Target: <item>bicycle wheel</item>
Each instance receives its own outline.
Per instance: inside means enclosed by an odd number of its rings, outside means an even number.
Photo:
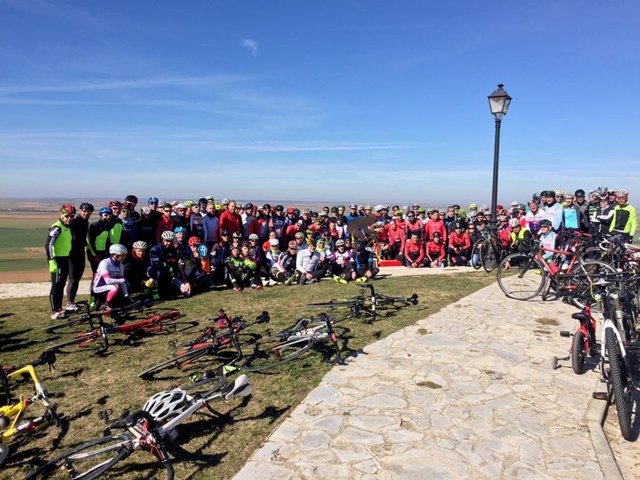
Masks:
[[[584,334],[581,330],[577,330],[574,335],[571,347],[571,362],[574,373],[581,375],[585,373],[585,364],[587,355],[586,346],[586,340]]]
[[[62,329],[76,327],[74,326],[89,324],[91,319],[86,315],[77,316],[58,323],[49,325],[43,329],[48,333],[52,333],[58,330]]]
[[[546,278],[546,273],[540,261],[528,255],[519,253],[515,253],[507,256],[500,262],[497,273],[497,281],[500,288],[507,297],[518,300],[527,300],[535,297],[541,292],[545,284]]]
[[[86,333],[69,340],[55,344],[47,348],[47,350],[58,350],[64,347],[69,346],[76,345],[80,347],[85,343],[88,343],[100,337],[100,332],[91,331],[93,332]]]
[[[570,275],[565,283],[563,287],[573,289],[569,299],[570,303],[576,307],[581,309],[591,302],[592,294],[592,289],[594,282],[596,282],[599,274],[608,273],[615,273],[616,269],[611,265],[599,260],[589,259],[584,261],[576,267],[574,271],[575,275]]]
[[[487,273],[491,273],[495,269],[498,264],[497,254],[495,247],[490,243],[492,242],[487,241],[481,257],[482,266]]]
[[[207,345],[201,348],[196,348],[159,363],[145,370],[137,375],[141,378],[149,378],[158,373],[164,370],[175,368],[176,369],[181,369],[186,367],[191,363],[204,356],[213,353],[213,345]]]
[[[482,261],[483,251],[485,247],[486,240],[479,240],[474,244],[471,255],[471,262],[472,266],[475,270],[479,270],[482,266]]]
[[[75,480],[91,480],[99,477],[117,463],[127,457],[133,452],[132,439],[127,435],[112,435],[90,441],[75,447],[61,456],[49,462],[27,476],[25,480],[71,478]]]
[[[260,372],[277,367],[304,356],[316,342],[316,336],[303,336],[301,337],[285,341],[269,347],[263,350],[256,350],[254,353],[247,357],[242,367],[244,370],[252,372]]]
[[[624,360],[621,355],[617,341],[617,338],[612,328],[605,329],[605,340],[606,350],[609,362],[609,381],[613,390],[613,395],[615,402],[621,432],[624,439],[628,441],[633,440],[631,420],[631,395],[629,390],[628,377],[624,364]]]
[[[339,308],[351,308],[359,302],[362,301],[362,297],[355,297],[352,299],[333,299],[325,302],[311,303],[306,304],[305,306],[315,308],[326,308],[330,309]]]

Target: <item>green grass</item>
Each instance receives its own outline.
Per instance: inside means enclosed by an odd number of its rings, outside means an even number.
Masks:
[[[187,372],[170,372],[169,377],[145,382],[136,377],[141,370],[172,355],[175,350],[168,344],[172,340],[183,342],[195,337],[219,308],[252,319],[263,310],[269,310],[272,319],[268,327],[276,331],[290,324],[302,315],[320,313],[303,307],[305,303],[355,295],[360,290],[353,285],[343,286],[328,281],[312,286],[275,287],[258,292],[248,291],[238,294],[229,291],[213,292],[185,300],[169,302],[162,307],[177,307],[184,315],[184,321],[175,333],[149,335],[132,346],[114,343],[106,357],[92,356],[92,347],[70,349],[71,353],[59,356],[55,372],[49,373],[44,367],[39,370],[43,383],[70,422],[70,429],[61,442],[61,450],[99,436],[104,427],[97,415],[100,410],[111,408],[117,416],[124,408],[139,409],[150,395],[177,383],[186,381]],[[255,394],[245,406],[239,400],[216,405],[221,412],[231,412],[234,422],[225,424],[207,415],[195,415],[186,426],[182,446],[190,455],[176,464],[176,478],[228,479],[242,467],[250,455],[320,380],[331,367],[319,353],[313,353],[272,373],[250,375]],[[495,276],[479,272],[467,274],[388,278],[374,282],[380,293],[407,296],[415,292],[420,296],[420,304],[400,310],[392,317],[379,319],[372,326],[355,320],[342,322],[345,328],[340,330],[345,352],[356,351],[400,329],[436,312],[444,306],[492,282]],[[18,363],[34,358],[55,339],[47,336],[41,329],[50,323],[47,298],[3,300],[0,309],[0,357],[3,364]],[[57,432],[52,427],[34,439],[16,448],[17,452],[0,474],[2,478],[22,478],[32,465],[32,458],[50,458],[54,453],[51,446]],[[118,478],[145,478],[148,471],[141,467],[151,460],[145,453],[136,453],[129,461],[130,468]],[[219,364],[212,360],[197,367],[202,370],[214,368]],[[262,333],[266,327],[254,326],[251,331]]]
[[[47,228],[14,228],[0,227],[0,248],[3,249],[17,248],[38,247],[43,247],[44,252],[44,246],[47,235]]]

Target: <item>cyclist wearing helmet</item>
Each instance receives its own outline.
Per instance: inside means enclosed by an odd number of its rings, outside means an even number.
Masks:
[[[267,272],[266,276],[269,277],[272,267],[277,263],[279,255],[282,253],[279,248],[279,241],[274,238],[268,241],[269,245],[269,249],[264,255],[265,260],[264,269]],[[269,286],[271,286],[276,282],[271,280],[270,281]]]
[[[547,190],[540,193],[544,204],[543,209],[546,214],[546,218],[552,222],[552,230],[557,233],[562,225],[563,215],[563,208],[561,204],[556,201],[556,193],[552,190]]]
[[[270,270],[270,277],[276,282],[287,284],[290,284],[293,280],[296,267],[297,245],[295,241],[290,241],[287,250],[280,254],[276,263]]]
[[[605,190],[596,192],[597,197],[598,195],[599,204],[591,218],[591,222],[593,232],[602,235],[608,234],[609,232],[614,213],[614,205],[610,205],[608,192]]]
[[[419,237],[422,237],[424,226],[423,222],[418,219],[415,212],[412,210],[407,213],[406,230],[406,235],[409,239],[413,233],[417,233]]]
[[[255,231],[259,236],[261,242],[266,242],[270,237],[270,229],[269,225],[271,220],[270,212],[270,208],[269,204],[265,204],[261,209],[259,209],[255,224]]]
[[[100,262],[108,256],[108,248],[111,243],[109,239],[109,234],[113,221],[113,213],[111,208],[104,207],[99,210],[99,219],[89,225],[87,240],[87,256],[94,275]]]
[[[163,232],[168,231],[173,231],[173,210],[170,204],[166,203],[162,207],[162,215],[158,220],[155,226],[156,232],[156,244],[161,244],[161,237]]]
[[[109,248],[109,257],[101,261],[94,276],[92,287],[93,294],[97,297],[101,295],[105,297],[106,311],[110,310],[116,306],[115,303],[120,296],[127,301],[129,296],[128,288],[125,277],[124,260],[127,255],[127,250],[125,246],[121,244],[112,244]]]
[[[256,268],[256,265],[252,262],[242,257],[241,252],[242,247],[238,245],[233,245],[231,248],[231,254],[225,261],[225,268],[227,284],[235,292],[241,292],[243,288],[253,284],[251,283],[254,276],[253,272]]]
[[[637,216],[635,208],[628,203],[628,192],[625,190],[618,190],[616,193],[617,206],[615,204],[613,216],[610,227],[610,233],[621,234],[623,235],[627,242],[632,243],[637,227]]]
[[[145,291],[149,297],[153,297],[153,292],[149,290],[145,282],[149,281],[148,270],[150,265],[148,251],[148,244],[144,241],[138,240],[132,244],[131,254],[127,258],[124,266],[125,270],[125,278],[128,280],[129,293],[139,293]],[[148,284],[153,287],[153,281]]]
[[[354,280],[358,283],[364,283],[375,276],[379,271],[376,265],[376,261],[374,253],[371,248],[367,247],[367,242],[363,240],[358,240],[356,244],[354,251],[352,254],[353,262],[353,270],[351,274],[353,280]]]
[[[511,249],[514,251],[518,251],[521,244],[525,239],[531,239],[531,233],[526,227],[522,228],[519,219],[513,218],[509,220],[509,225],[511,232],[510,234],[511,238]]]
[[[187,236],[189,233],[189,226],[190,224],[187,211],[188,210],[190,211],[190,207],[187,209],[186,205],[182,203],[178,203],[174,208],[175,214],[172,218],[173,230],[177,227],[184,227],[187,232]]]
[[[162,298],[172,298],[179,292],[183,293],[183,286],[186,282],[183,272],[179,267],[178,262],[178,254],[174,245],[175,239],[175,235],[173,231],[167,230],[161,234],[161,242],[150,249],[150,265],[148,273],[149,277],[157,282],[159,294]]]
[[[433,209],[428,213],[429,219],[425,226],[424,230],[425,234],[425,238],[427,241],[433,239],[433,235],[435,232],[439,232],[444,243],[447,239],[447,229],[443,219],[439,216],[439,212],[437,209]]]
[[[75,304],[75,300],[80,281],[84,272],[86,263],[86,249],[89,224],[89,219],[95,207],[86,201],[80,205],[75,218],[73,218],[70,224],[70,228],[72,236],[71,250],[69,258],[69,280],[66,287],[67,303],[65,310],[67,312],[75,312],[79,311],[79,307]]]
[[[277,205],[274,211],[271,212],[271,218],[269,224],[269,230],[275,232],[276,232],[276,237],[283,242],[285,241],[284,238],[285,224],[284,207],[281,205]]]
[[[62,307],[62,303],[65,285],[69,274],[69,258],[72,248],[72,233],[69,227],[76,214],[76,208],[71,204],[65,204],[60,207],[60,215],[58,219],[49,229],[47,239],[45,243],[45,250],[51,276],[51,287],[49,298],[51,309],[51,319],[65,318],[66,314]]]
[[[231,242],[231,236],[229,232],[225,230],[220,232],[220,236],[218,242],[214,243],[210,250],[212,274],[213,282],[217,285],[222,285],[225,281],[225,276],[224,261],[230,256]]]
[[[540,221],[540,228],[538,234],[539,239],[541,247],[546,250],[543,254],[543,258],[547,261],[551,260],[555,254],[551,250],[555,249],[556,245],[556,240],[557,234],[553,231],[552,226],[552,222],[548,219],[544,219]]]
[[[253,204],[249,202],[245,206],[244,212],[241,216],[243,228],[243,238],[248,239],[251,234],[258,234],[258,226],[256,217],[254,215],[254,208]]]
[[[249,258],[255,262],[258,268],[257,269],[259,275],[268,275],[268,270],[265,266],[265,254],[261,247],[259,243],[259,237],[256,233],[249,234],[248,244],[249,250],[247,254],[248,258]]]
[[[109,207],[112,211],[112,216],[110,220],[109,231],[109,244],[121,243],[123,232],[123,223],[120,217],[123,207],[120,201],[116,200],[109,202]]]
[[[459,222],[455,222],[453,225],[453,232],[449,235],[448,250],[449,258],[451,266],[466,266],[470,258],[471,246],[471,241],[468,233],[464,229],[463,225]],[[514,221],[519,223],[517,219],[513,219]]]
[[[324,275],[325,271],[319,268],[320,256],[316,249],[316,243],[313,239],[307,242],[307,248],[299,251],[296,257],[296,274],[297,280],[300,285],[315,283]]]
[[[205,238],[205,229],[203,213],[201,211],[201,207],[200,203],[194,203],[191,207],[191,214],[189,218],[190,226],[190,231],[192,236],[197,236],[203,242]]]
[[[329,268],[332,275],[333,280],[339,283],[345,284],[352,279],[353,265],[353,259],[351,255],[351,252],[346,250],[345,240],[339,238],[335,243],[336,249],[333,253],[330,258]]]
[[[586,200],[586,195],[584,189],[576,189],[574,196],[574,204],[580,211],[580,230],[583,232],[589,232],[591,228],[590,227],[589,203]]]

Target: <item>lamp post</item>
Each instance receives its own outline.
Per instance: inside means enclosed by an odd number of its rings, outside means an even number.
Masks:
[[[498,176],[499,156],[500,132],[502,118],[507,112],[512,99],[503,88],[504,84],[498,84],[498,88],[488,96],[491,113],[495,116],[495,132],[494,153],[493,176],[491,204],[491,223],[494,227],[497,223],[497,215],[496,211],[497,203]]]

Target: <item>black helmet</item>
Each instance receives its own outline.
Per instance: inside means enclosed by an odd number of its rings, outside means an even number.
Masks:
[[[284,206],[279,204],[280,205],[276,205],[275,210],[278,211],[284,211]]]
[[[93,212],[95,210],[94,206],[91,203],[85,202],[80,205],[79,209],[85,211],[89,212]]]
[[[362,240],[358,240],[360,241],[357,241],[356,246],[355,245],[357,251],[362,251],[366,248],[367,244],[367,242]]]
[[[245,210],[252,210],[253,208],[253,204],[250,202],[249,202],[245,204]]]
[[[127,195],[125,198],[125,202],[127,202],[132,203],[137,205],[138,201],[138,197],[134,195]]]
[[[585,196],[585,191],[583,189],[579,189],[575,191],[575,196]]]

